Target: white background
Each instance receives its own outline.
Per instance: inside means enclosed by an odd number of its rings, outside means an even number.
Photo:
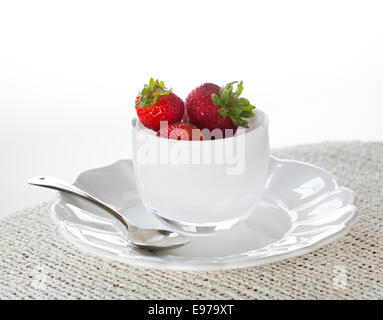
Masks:
[[[243,96],[270,115],[271,145],[275,147],[328,140],[383,140],[383,9],[379,2],[365,1],[206,1],[18,1],[0,1],[0,210],[0,215],[52,198],[55,192],[27,186],[26,181],[30,176],[45,174],[73,180],[80,171],[110,163],[118,159],[130,156],[130,121],[135,114],[134,99],[141,86],[152,76],[161,79],[183,98],[196,86],[207,81],[222,85],[233,80],[243,80],[245,85]]]

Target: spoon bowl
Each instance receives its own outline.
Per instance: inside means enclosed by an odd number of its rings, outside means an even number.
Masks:
[[[185,236],[172,231],[157,229],[141,229],[141,228],[134,231],[129,232],[128,236],[131,242],[143,249],[151,250],[166,249],[173,248],[177,248],[186,244],[191,241]]]

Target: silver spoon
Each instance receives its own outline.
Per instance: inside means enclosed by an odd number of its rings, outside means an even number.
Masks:
[[[120,221],[127,229],[127,239],[130,243],[139,248],[151,250],[166,249],[170,249],[182,246],[187,244],[191,241],[185,236],[172,231],[155,229],[145,229],[134,226],[132,223],[128,222],[122,214],[115,208],[111,205],[104,202],[98,199],[77,187],[73,185],[52,177],[42,176],[40,177],[35,177],[28,180],[29,184],[42,187],[54,189],[76,195],[95,204],[104,209]]]

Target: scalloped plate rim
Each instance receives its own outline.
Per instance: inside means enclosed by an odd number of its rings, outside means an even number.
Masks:
[[[354,204],[356,199],[356,193],[352,190],[346,187],[340,185],[333,174],[327,170],[310,163],[297,160],[284,159],[271,156],[269,157],[278,162],[293,163],[314,168],[321,171],[330,176],[332,180],[336,183],[337,189],[348,193],[352,196],[350,202],[347,206],[350,213],[350,218],[344,223],[343,228],[316,242],[310,245],[304,246],[293,251],[276,254],[275,255],[251,260],[242,253],[236,255],[236,262],[212,261],[208,264],[194,264],[170,263],[164,259],[162,259],[158,256],[145,257],[145,261],[134,257],[130,258],[114,255],[99,248],[91,247],[86,245],[67,231],[65,229],[58,220],[56,213],[59,207],[62,207],[62,200],[57,192],[58,198],[50,209],[51,217],[55,222],[61,235],[84,252],[91,255],[103,258],[109,261],[116,261],[127,264],[131,264],[138,267],[153,268],[163,270],[194,271],[211,271],[235,269],[264,265],[303,255],[314,251],[332,242],[346,234],[347,232],[357,219],[358,215],[358,211]],[[122,159],[116,161],[109,165],[87,170],[80,173],[73,182],[78,180],[80,176],[89,172],[97,170],[104,170],[126,160],[133,161],[130,159]],[[196,258],[189,258],[192,260],[199,260]],[[181,257],[171,256],[174,258],[183,258]],[[149,261],[149,258],[154,259],[154,261]]]

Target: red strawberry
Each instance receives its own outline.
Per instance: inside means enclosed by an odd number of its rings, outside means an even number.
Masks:
[[[168,126],[161,126],[160,130],[158,130],[157,135],[157,136],[178,140],[203,140],[203,137],[200,130],[196,127],[187,123],[179,122],[175,123]]]
[[[180,98],[169,90],[166,89],[163,82],[151,78],[148,86],[146,83],[139,96],[137,96],[135,105],[138,117],[142,124],[146,127],[157,131],[160,127],[160,121],[166,121],[170,124],[181,120],[184,114],[184,103]]]
[[[212,83],[206,83],[193,90],[188,96],[185,101],[185,110],[190,123],[201,129],[208,129],[211,131],[215,129],[220,129],[225,137],[225,129],[232,129],[234,134],[239,125],[240,126],[248,128],[248,122],[242,118],[249,118],[256,115],[251,111],[255,108],[246,98],[239,98],[243,90],[243,81],[240,82],[232,82],[224,87],[220,87]],[[237,83],[237,89],[233,93],[233,85]]]

